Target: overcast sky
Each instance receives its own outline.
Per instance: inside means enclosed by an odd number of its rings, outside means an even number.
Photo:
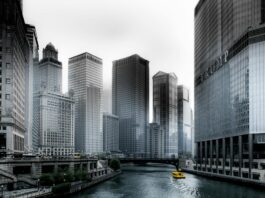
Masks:
[[[129,56],[136,53],[150,61],[150,81],[155,73],[159,71],[173,72],[178,76],[179,84],[184,84],[190,89],[192,106],[194,102],[194,85],[193,81],[194,71],[193,55],[194,51],[194,9],[198,0],[24,0],[24,15],[26,22],[36,27],[40,46],[40,53],[42,56],[42,49],[51,41],[59,51],[59,60],[63,62],[63,90],[67,92],[67,76],[68,58],[86,51],[95,55],[103,59],[103,64],[104,90],[111,90],[111,85],[112,61]],[[105,100],[105,111],[111,111],[106,106]]]

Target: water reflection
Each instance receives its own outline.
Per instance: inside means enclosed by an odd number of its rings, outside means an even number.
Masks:
[[[265,198],[265,191],[258,190],[244,186],[236,185],[234,184],[216,181],[201,177],[195,176],[190,174],[186,174],[187,179],[179,180],[173,179],[170,174],[174,167],[157,165],[147,166],[137,166],[132,165],[123,167],[123,174],[113,179],[87,190],[72,196],[74,198],[108,198],[145,198]]]

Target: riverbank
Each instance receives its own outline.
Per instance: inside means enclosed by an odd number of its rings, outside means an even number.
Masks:
[[[264,191],[265,183],[263,182],[257,181],[250,179],[237,177],[225,175],[221,175],[219,174],[206,172],[194,170],[183,168],[182,169],[183,171],[189,173],[204,177],[209,178],[215,180],[227,182],[232,183],[239,184],[247,186],[250,186],[256,188],[263,189]]]
[[[153,164],[145,165],[137,165],[130,164],[122,167],[122,174],[108,181],[107,181],[88,189],[72,195],[68,198],[107,198],[128,197],[132,198],[136,197],[143,198],[159,198],[163,197],[170,198],[196,198],[200,197],[204,198],[207,197],[222,198],[226,197],[233,198],[246,198],[250,197],[261,198],[265,198],[265,191],[241,185],[209,179],[209,178],[198,176],[194,174],[186,173],[186,179],[181,180],[172,178],[171,173],[176,167],[163,165],[157,165],[153,166]]]
[[[55,198],[64,196],[68,196],[72,194],[74,194],[89,188],[96,185],[113,178],[121,174],[123,172],[119,171],[114,172],[110,173],[110,174],[98,177],[89,182],[82,182],[84,181],[74,182],[70,183],[70,191],[63,194],[55,194],[52,192],[52,188],[47,189],[45,193],[45,191],[35,191],[31,193],[25,193],[15,197],[25,197],[29,198],[33,197],[40,198]]]

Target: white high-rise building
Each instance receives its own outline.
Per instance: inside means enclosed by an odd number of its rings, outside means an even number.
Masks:
[[[156,123],[150,123],[148,128],[147,135],[147,150],[148,154],[147,156],[151,158],[160,158],[160,159],[165,157],[165,137],[165,133],[164,131],[160,125]]]
[[[76,151],[87,154],[98,153],[103,151],[103,135],[102,122],[103,118],[102,107],[103,74],[102,59],[88,53],[84,53],[73,57],[69,59],[69,67],[68,71],[69,85],[69,90],[73,90],[74,94],[75,104],[75,117],[76,123],[75,132],[75,139]]]
[[[62,78],[62,63],[58,59],[58,52],[50,42],[43,51],[43,58],[38,65],[34,65],[34,82],[33,115],[33,132],[32,136],[33,146],[33,150],[41,154],[51,156],[55,155],[60,156],[68,156],[74,154],[74,128],[75,124],[74,115],[74,104],[73,93],[70,92],[69,96],[62,94],[61,90]]]
[[[40,132],[39,133],[38,138],[38,153],[49,156],[68,156],[74,154],[74,102],[73,95],[69,96],[58,93],[45,91],[41,91],[34,95],[34,124],[35,124],[34,128],[36,133]]]

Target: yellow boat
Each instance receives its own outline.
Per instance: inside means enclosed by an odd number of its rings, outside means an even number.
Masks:
[[[174,171],[173,170],[172,175],[175,179],[185,179],[186,178],[183,172],[179,171]]]

